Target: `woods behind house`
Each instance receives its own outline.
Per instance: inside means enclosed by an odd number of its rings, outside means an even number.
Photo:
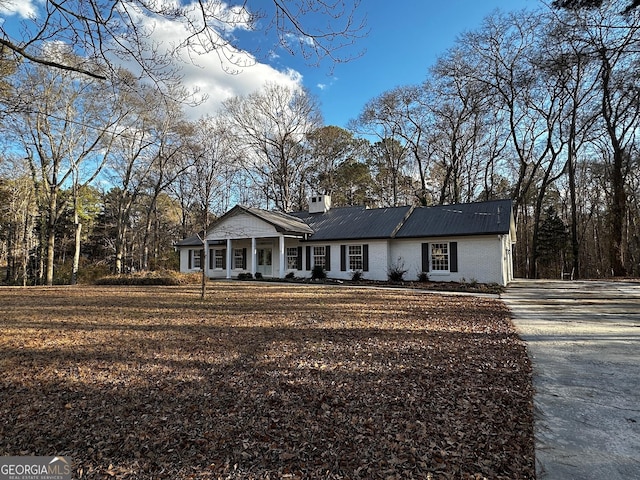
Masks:
[[[514,254],[517,277],[600,277],[640,275],[640,30],[640,10],[620,1],[604,1],[588,8],[548,8],[510,14],[494,13],[476,30],[465,33],[439,59],[420,85],[400,85],[370,100],[345,128],[324,124],[317,99],[305,90],[267,83],[262,91],[228,100],[220,111],[194,121],[184,111],[191,94],[174,86],[164,95],[123,69],[112,70],[104,79],[21,60],[5,49],[0,51],[0,114],[2,119],[0,165],[0,262],[3,282],[11,284],[74,283],[102,273],[177,267],[173,243],[208,226],[213,219],[237,203],[288,212],[305,209],[308,196],[317,193],[331,194],[334,207],[363,204],[373,208],[404,205],[435,205],[505,198],[513,198],[519,239]]]

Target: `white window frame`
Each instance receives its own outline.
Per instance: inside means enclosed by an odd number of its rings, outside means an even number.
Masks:
[[[243,261],[244,259],[243,248],[234,248],[233,251],[233,261],[234,269],[237,270],[242,270],[243,268]]]
[[[429,250],[431,272],[436,273],[450,273],[450,242],[439,242],[435,243],[430,243],[430,252]]]
[[[214,248],[214,269],[217,270],[223,270],[224,268],[225,259],[224,258],[225,254],[225,250],[220,248],[216,248],[215,250]]]
[[[326,246],[313,246],[312,255],[313,267],[320,266],[324,269],[326,269]]]
[[[286,254],[287,264],[286,266],[287,270],[297,270],[298,262],[298,247],[286,247]]]
[[[357,245],[347,245],[347,252],[348,270],[353,272],[358,271],[362,271],[364,268],[364,249],[362,243]]]
[[[191,249],[192,259],[192,269],[200,269],[201,267],[201,258],[202,260],[201,250],[196,249],[192,250]]]

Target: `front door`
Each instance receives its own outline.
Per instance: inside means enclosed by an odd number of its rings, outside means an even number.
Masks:
[[[264,276],[272,276],[272,248],[258,248],[257,251],[257,265],[256,272],[260,273]]]

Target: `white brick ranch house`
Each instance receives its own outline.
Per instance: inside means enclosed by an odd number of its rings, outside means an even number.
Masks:
[[[431,281],[473,281],[505,285],[513,279],[512,245],[517,241],[511,199],[431,207],[401,207],[370,209],[363,207],[347,207],[331,208],[330,196],[321,195],[311,198],[309,211],[287,214],[237,205],[222,216],[207,230],[204,236],[195,235],[177,243],[181,272],[204,271],[209,278],[235,278],[242,273],[260,274],[266,278],[283,278],[291,272],[297,277],[310,277],[314,266],[322,266],[330,278],[351,280],[354,272],[361,271],[363,279],[387,280],[390,269],[400,267],[406,271],[405,280],[416,280],[423,271]]]

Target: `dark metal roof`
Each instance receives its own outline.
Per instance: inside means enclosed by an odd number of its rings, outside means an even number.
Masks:
[[[415,208],[407,220],[396,234],[396,238],[440,237],[491,234],[505,234],[510,232],[512,213],[512,200],[496,200],[483,202]]]
[[[334,208],[325,213],[298,212],[287,214],[238,205],[221,217],[218,222],[231,216],[245,213],[255,216],[272,225],[280,233],[295,235],[306,235],[308,241],[352,240],[398,238],[411,238],[503,234],[509,233],[512,226],[512,200],[495,200],[485,202],[414,208],[410,206],[370,209],[361,206]],[[195,235],[176,243],[177,247],[203,246],[201,237]]]
[[[203,242],[201,238],[198,234],[194,235],[180,241],[176,242],[175,245],[177,247],[201,247],[203,246]]]
[[[311,241],[328,240],[375,239],[393,237],[407,215],[412,210],[410,206],[389,208],[369,209],[360,206],[356,207],[348,207],[334,208],[325,213],[319,213],[311,214],[307,212],[298,212],[290,214],[301,219],[313,229],[314,233],[307,239]]]

